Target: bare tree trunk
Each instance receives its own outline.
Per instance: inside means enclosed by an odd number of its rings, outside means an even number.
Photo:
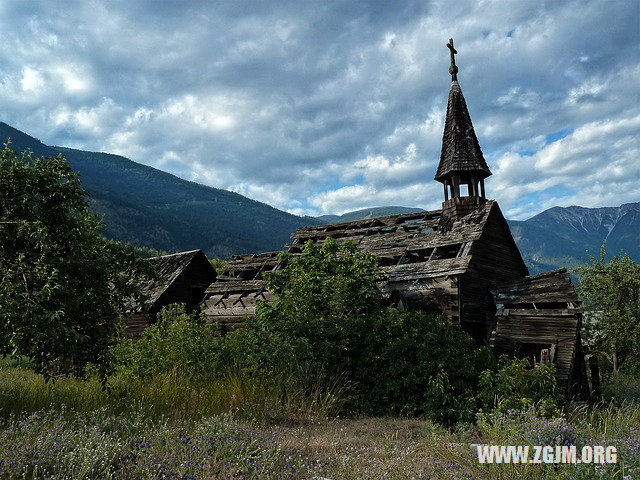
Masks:
[[[618,373],[618,357],[617,352],[614,351],[613,354],[612,358],[613,360],[613,373],[616,374]]]

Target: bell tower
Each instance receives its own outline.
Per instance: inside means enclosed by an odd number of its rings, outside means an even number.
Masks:
[[[443,183],[444,189],[443,216],[462,216],[486,202],[484,179],[491,175],[475,134],[465,100],[457,80],[458,67],[454,64],[456,51],[451,38],[447,45],[450,51],[451,63],[449,69],[452,79],[449,95],[443,136],[441,156],[437,171],[434,180]]]

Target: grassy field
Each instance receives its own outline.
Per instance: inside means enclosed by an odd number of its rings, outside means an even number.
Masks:
[[[109,394],[96,381],[65,378],[46,384],[26,367],[3,361],[0,365],[0,479],[228,479],[253,478],[404,479],[419,478],[452,479],[456,478],[535,479],[640,478],[640,407],[637,402],[573,408],[554,419],[540,418],[532,411],[482,417],[475,425],[464,424],[448,430],[424,418],[336,418],[341,393],[339,385],[331,392],[297,391],[294,384],[284,385],[232,376],[202,385],[189,384],[178,376],[166,375],[145,383],[115,378]],[[474,444],[535,445],[615,445],[619,451],[616,465],[479,465]]]

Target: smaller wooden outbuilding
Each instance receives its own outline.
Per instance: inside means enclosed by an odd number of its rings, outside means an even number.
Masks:
[[[526,277],[492,289],[497,308],[496,315],[497,325],[492,343],[496,354],[506,354],[529,359],[532,365],[548,362],[555,364],[557,381],[562,393],[572,398],[587,399],[589,395],[585,364],[580,335],[582,320],[582,307],[566,269],[562,268],[536,275]]]
[[[161,279],[157,281],[150,281],[141,287],[147,299],[146,306],[136,305],[131,309],[130,315],[124,319],[125,328],[124,335],[132,338],[139,337],[144,329],[155,320],[156,315],[164,306],[175,303],[185,304],[187,311],[192,311],[199,306],[203,298],[206,288],[216,280],[216,272],[204,253],[200,250],[195,250],[150,258],[149,261],[153,264]]]

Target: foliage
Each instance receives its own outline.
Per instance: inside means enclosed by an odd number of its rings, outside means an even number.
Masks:
[[[139,257],[133,247],[105,240],[100,234],[104,224],[91,212],[79,178],[62,156],[34,158],[29,151],[18,157],[9,144],[0,153],[0,310],[2,317],[0,324],[0,355],[25,355],[32,359],[36,370],[47,375],[81,371],[88,361],[103,365],[104,354],[118,330],[118,316],[131,298],[140,298],[138,287],[142,278],[151,275],[150,266]]]
[[[213,325],[207,324],[205,316],[186,312],[184,305],[177,304],[164,307],[159,313],[156,322],[144,330],[142,338],[137,340],[129,339],[121,339],[111,350],[113,366],[117,374],[141,378],[149,378],[155,375],[176,370],[189,377],[203,377],[210,373],[218,373],[216,366],[220,340],[220,332],[217,324]]]
[[[485,370],[480,377],[480,389],[478,397],[484,410],[504,413],[511,410],[522,410],[533,408],[540,414],[548,417],[557,413],[560,399],[557,389],[554,365],[550,363],[530,368],[529,359],[510,359],[506,357],[501,357],[497,370]]]
[[[247,363],[247,350],[243,335],[229,334],[221,338],[218,326],[207,324],[203,316],[186,313],[182,305],[172,305],[161,310],[157,322],[146,329],[140,340],[122,339],[110,350],[113,374],[109,379],[110,400],[92,392],[87,393],[89,405],[102,405],[102,401],[113,405],[116,398],[116,408],[127,410],[138,401],[146,402],[155,415],[171,415],[177,410],[180,415],[193,416],[224,413],[231,411],[240,416],[255,415],[267,421],[284,418],[321,417],[338,413],[344,403],[347,384],[343,379],[326,379],[311,372],[274,372],[256,368],[242,370],[235,367],[241,362]],[[22,404],[35,394],[22,399],[23,393],[14,395]]]
[[[216,271],[219,276],[223,273],[225,265],[227,264],[228,260],[226,260],[218,258],[210,258],[209,261]]]
[[[286,369],[293,363],[338,372],[353,371],[361,353],[362,340],[372,316],[378,314],[381,308],[381,298],[377,283],[380,278],[376,257],[360,252],[350,241],[340,246],[330,238],[320,249],[309,241],[300,256],[295,257],[284,254],[282,259],[287,267],[266,276],[267,287],[276,298],[272,303],[262,303],[258,308],[256,325],[260,331],[260,335],[267,334],[268,342],[262,341],[262,347],[267,355],[271,368]]]
[[[353,374],[359,388],[360,408],[369,414],[427,414],[443,424],[474,420],[474,394],[480,373],[493,365],[493,358],[489,349],[476,347],[470,336],[436,316],[417,312],[405,312],[392,308],[387,308],[371,318],[363,340],[359,361]]]
[[[328,379],[339,374],[354,384],[351,408],[361,412],[379,414],[397,413],[408,414],[429,414],[443,423],[472,418],[471,397],[480,372],[490,365],[491,357],[487,349],[476,349],[469,335],[435,317],[416,312],[404,312],[384,307],[378,284],[381,274],[375,257],[362,253],[350,242],[340,245],[330,239],[319,248],[308,242],[300,256],[285,256],[286,268],[267,276],[267,285],[276,298],[271,304],[259,304],[256,320],[242,330],[226,336],[226,346],[236,352],[225,357],[240,360],[239,367],[304,375],[308,372],[317,372]]]
[[[591,256],[591,264],[586,264],[577,270],[580,276],[578,290],[585,303],[586,310],[584,326],[584,338],[594,351],[606,357],[609,361],[614,373],[626,367],[634,373],[640,374],[640,265],[632,261],[629,256],[615,257],[609,262],[605,263],[605,248],[603,244],[599,260]]]
[[[612,375],[602,387],[602,397],[604,401],[608,401],[620,403],[635,403],[640,404],[640,378],[619,372],[618,374]]]

